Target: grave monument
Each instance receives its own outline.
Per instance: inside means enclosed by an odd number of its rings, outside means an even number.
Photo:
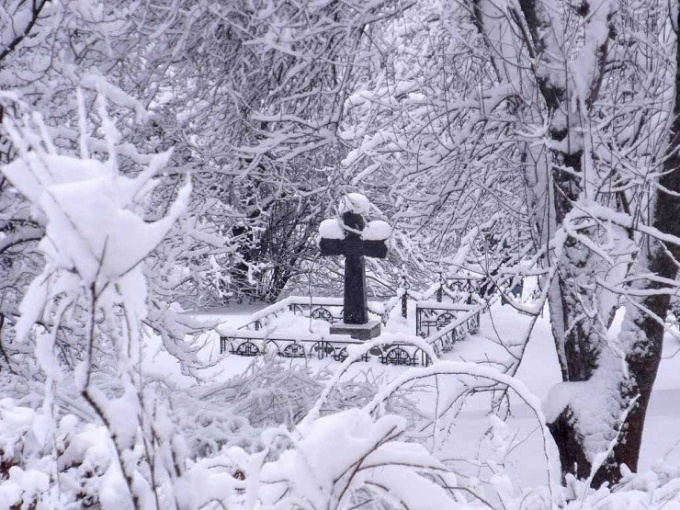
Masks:
[[[347,334],[356,339],[365,340],[379,336],[380,332],[380,320],[369,321],[367,308],[365,262],[364,257],[387,258],[387,240],[391,233],[391,228],[386,222],[378,220],[366,222],[366,217],[372,206],[366,197],[358,193],[350,193],[342,199],[340,211],[343,219],[327,219],[320,224],[320,247],[322,256],[330,256],[345,255],[344,280],[344,321],[331,326],[330,334]]]

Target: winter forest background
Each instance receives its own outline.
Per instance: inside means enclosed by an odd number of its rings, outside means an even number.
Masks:
[[[0,0],[0,509],[215,509],[680,508],[680,464],[658,463],[637,472],[647,410],[665,345],[677,350],[676,300],[680,247],[680,55],[678,2],[663,0]],[[198,312],[253,310],[289,296],[341,296],[342,260],[318,257],[319,222],[336,217],[342,196],[361,191],[373,203],[372,216],[393,226],[387,260],[367,260],[371,299],[390,303],[407,291],[420,296],[440,280],[474,272],[488,283],[473,296],[488,311],[481,331],[497,332],[495,347],[474,362],[463,354],[489,340],[478,334],[429,366],[408,369],[354,361],[374,346],[369,341],[342,362],[307,363],[266,356],[245,362],[214,354],[223,317]],[[518,375],[539,343],[560,369],[539,400]],[[523,480],[506,459],[517,452],[538,476]],[[473,456],[454,428],[467,422],[479,448]],[[532,437],[518,433],[511,420],[525,413]],[[484,409],[472,423],[465,407],[479,397]],[[519,297],[508,292],[522,282],[533,289]]]

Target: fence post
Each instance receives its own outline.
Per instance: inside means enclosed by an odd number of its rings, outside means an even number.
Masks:
[[[443,270],[441,270],[437,273],[439,273],[439,287],[437,291],[436,298],[437,302],[442,302],[444,285],[445,284],[445,280],[443,276]]]
[[[401,311],[403,318],[407,318],[408,294],[408,289],[410,288],[410,284],[408,283],[405,270],[402,270],[401,280],[401,284],[400,286],[403,291],[401,298]]]

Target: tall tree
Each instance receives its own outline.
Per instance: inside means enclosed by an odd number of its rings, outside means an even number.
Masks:
[[[502,208],[503,216],[515,217],[521,239],[531,235],[533,245],[516,249],[519,257],[534,253],[537,273],[543,274],[542,291],[549,302],[552,328],[563,380],[551,394],[550,428],[560,451],[563,473],[591,479],[594,485],[619,480],[621,463],[636,469],[645,411],[659,358],[668,290],[640,291],[639,287],[666,287],[673,279],[663,243],[676,240],[663,234],[675,203],[672,191],[656,200],[657,190],[674,190],[673,157],[663,163],[670,94],[668,53],[673,38],[665,4],[618,1],[549,2],[542,0],[503,2],[477,0],[457,3],[423,2],[428,7],[421,16],[402,16],[391,28],[397,40],[388,65],[363,95],[355,98],[355,111],[379,127],[358,135],[357,158],[369,158],[374,176],[393,171],[398,177],[392,187],[403,204],[403,214],[410,219],[427,218],[432,229],[454,249],[471,241],[471,218],[490,218],[486,210]],[[612,321],[622,299],[627,305],[626,323],[618,338],[613,338]],[[507,223],[497,222],[498,235],[508,235]],[[426,80],[417,79],[422,68],[433,73]],[[505,267],[506,274],[516,274],[522,267]],[[430,86],[437,79],[443,86]]]

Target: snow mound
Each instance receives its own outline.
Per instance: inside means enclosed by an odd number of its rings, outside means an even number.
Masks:
[[[362,238],[365,240],[385,240],[389,238],[391,234],[392,230],[390,225],[384,221],[378,220],[373,220],[375,221],[370,221],[362,232]]]
[[[345,235],[343,228],[339,221],[335,219],[329,219],[321,221],[319,228],[319,234],[321,238],[330,239],[343,239]]]
[[[342,200],[340,204],[340,212],[352,212],[360,214],[367,214],[371,207],[371,203],[367,197],[359,193],[348,193]]]

